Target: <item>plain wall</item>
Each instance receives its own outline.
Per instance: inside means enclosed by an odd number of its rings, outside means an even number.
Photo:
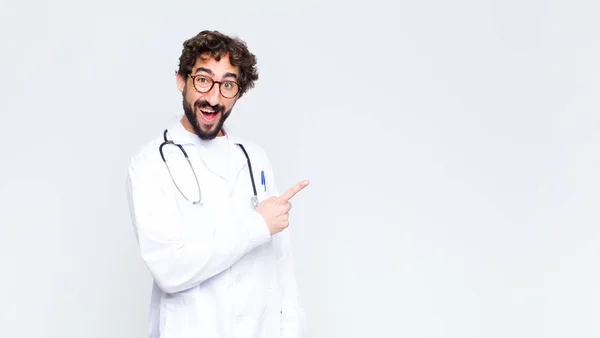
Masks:
[[[305,178],[312,184],[294,199],[291,225],[299,286],[307,313],[311,337],[577,338],[600,337],[600,112],[600,6],[597,1],[357,1],[226,1],[94,1],[2,1],[0,7],[0,110],[1,114],[0,219],[0,337],[72,338],[93,337],[129,338],[145,336],[151,281],[137,250],[125,195],[125,175],[129,157],[143,144],[157,136],[182,108],[174,77],[183,41],[207,28],[242,37],[258,58],[260,77],[255,88],[239,101],[228,123],[237,134],[262,144],[272,159],[280,191]]]

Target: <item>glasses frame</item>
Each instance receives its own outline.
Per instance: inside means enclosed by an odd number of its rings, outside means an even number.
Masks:
[[[235,81],[225,80],[227,81],[216,81],[213,79],[203,74],[194,75],[188,74],[188,75],[192,80],[192,84],[196,91],[200,92],[201,93],[206,93],[211,91],[215,84],[215,83],[219,85],[218,87],[220,95],[224,97],[225,98],[230,99],[236,97],[239,93],[241,89],[241,86]],[[234,96],[229,97],[224,95],[221,89],[222,82],[226,82],[235,83],[237,87],[237,91]],[[199,91],[195,84],[195,78],[201,76],[210,79],[212,82],[211,87],[204,91]]]

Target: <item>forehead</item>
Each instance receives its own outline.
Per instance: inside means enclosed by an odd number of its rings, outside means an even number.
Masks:
[[[198,57],[192,69],[192,73],[196,73],[199,68],[203,68],[208,69],[216,76],[221,76],[226,73],[233,73],[239,75],[239,67],[231,65],[228,55],[223,55],[218,61],[212,56],[203,55]]]

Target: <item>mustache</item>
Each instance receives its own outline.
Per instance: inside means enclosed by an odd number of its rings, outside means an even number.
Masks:
[[[196,101],[194,105],[197,108],[208,108],[212,109],[216,113],[223,112],[225,108],[224,106],[220,105],[210,105],[207,101],[203,100]]]

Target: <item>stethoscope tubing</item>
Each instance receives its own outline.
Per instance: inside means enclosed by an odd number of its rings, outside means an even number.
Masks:
[[[167,136],[168,131],[166,128],[162,136],[164,140],[159,147],[159,152],[164,163],[169,173],[171,179],[173,183],[177,189],[184,198],[189,201],[187,197],[179,187],[174,179],[163,152],[163,147],[166,145],[174,145],[178,147],[183,154],[194,175],[197,187],[199,194],[199,199],[196,201],[190,201],[195,205],[202,204],[202,193],[197,175],[194,169],[186,151],[185,150],[182,145],[174,143],[173,141],[168,139]],[[255,210],[258,206],[258,200],[256,187],[255,182],[253,175],[252,166],[250,159],[247,152],[242,144],[236,142],[236,145],[240,147],[246,158],[248,164],[250,179],[252,184],[253,194],[251,201]]]

